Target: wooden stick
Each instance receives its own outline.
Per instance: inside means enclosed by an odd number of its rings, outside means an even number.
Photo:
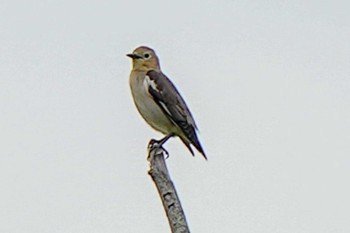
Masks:
[[[148,159],[150,166],[148,173],[152,178],[156,186],[164,207],[170,226],[172,233],[190,233],[188,225],[186,221],[185,215],[183,210],[174,185],[170,178],[168,170],[166,165],[164,155],[164,151],[167,155],[167,153],[161,146],[160,148],[158,144],[151,141],[148,147]]]

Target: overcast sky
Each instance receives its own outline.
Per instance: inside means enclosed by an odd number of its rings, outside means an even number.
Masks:
[[[128,80],[132,62],[126,55],[142,44],[154,48],[160,58],[162,70],[173,80],[188,104],[200,129],[199,135],[209,160],[205,161],[198,152],[194,158],[177,138],[171,139],[165,146],[170,153],[167,164],[181,200],[192,232],[211,233],[215,232],[226,233],[346,233],[350,231],[350,1],[304,1],[183,1],[72,1],[18,1],[2,0],[0,4],[0,233],[102,233],[169,232],[169,227],[157,192],[147,172],[146,147],[150,138],[161,138],[161,134],[152,130],[139,115],[132,101]]]

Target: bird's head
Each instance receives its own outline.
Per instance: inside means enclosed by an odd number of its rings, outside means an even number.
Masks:
[[[127,54],[128,57],[132,58],[133,64],[133,70],[147,71],[152,70],[160,70],[160,67],[158,58],[153,49],[149,48],[145,46],[143,46],[136,48],[131,54]]]

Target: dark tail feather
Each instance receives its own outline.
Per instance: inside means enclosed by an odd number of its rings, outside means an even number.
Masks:
[[[193,156],[194,154],[191,148],[190,149],[190,144],[193,144],[196,149],[201,153],[206,160],[207,160],[207,158],[203,149],[198,139],[196,132],[195,127],[189,124],[185,121],[179,121],[181,122],[177,122],[179,126],[182,130],[184,133],[186,138],[184,138],[184,139],[180,137],[181,139],[187,147],[191,152]]]
[[[207,161],[207,159],[206,155],[198,139],[196,137],[196,141],[195,142],[193,141],[192,143],[195,147],[203,156]]]
[[[181,137],[180,138],[182,141],[190,151],[193,156],[194,156],[194,153],[191,147],[190,148],[190,143],[192,143],[195,148],[201,153],[206,160],[207,160],[206,154],[205,153],[197,137],[195,137],[195,140],[191,140],[191,142],[189,142],[185,139]]]
[[[181,140],[186,146],[189,150],[191,153],[193,157],[194,155],[194,153],[191,147],[190,148],[190,143],[186,141],[187,140],[181,137],[180,138]]]

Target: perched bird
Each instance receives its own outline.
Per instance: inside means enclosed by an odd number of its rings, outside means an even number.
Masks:
[[[194,154],[191,144],[207,159],[206,155],[200,143],[196,133],[197,127],[191,113],[184,100],[179,93],[172,82],[168,78],[165,74],[163,74],[160,68],[159,60],[153,49],[143,46],[142,46],[135,49],[132,54],[127,54],[128,57],[132,58],[133,67],[130,76],[129,82],[134,102],[140,114],[149,125],[156,130],[166,135],[164,138],[158,141],[160,146],[164,143],[171,137],[178,136],[190,151],[193,156]]]

